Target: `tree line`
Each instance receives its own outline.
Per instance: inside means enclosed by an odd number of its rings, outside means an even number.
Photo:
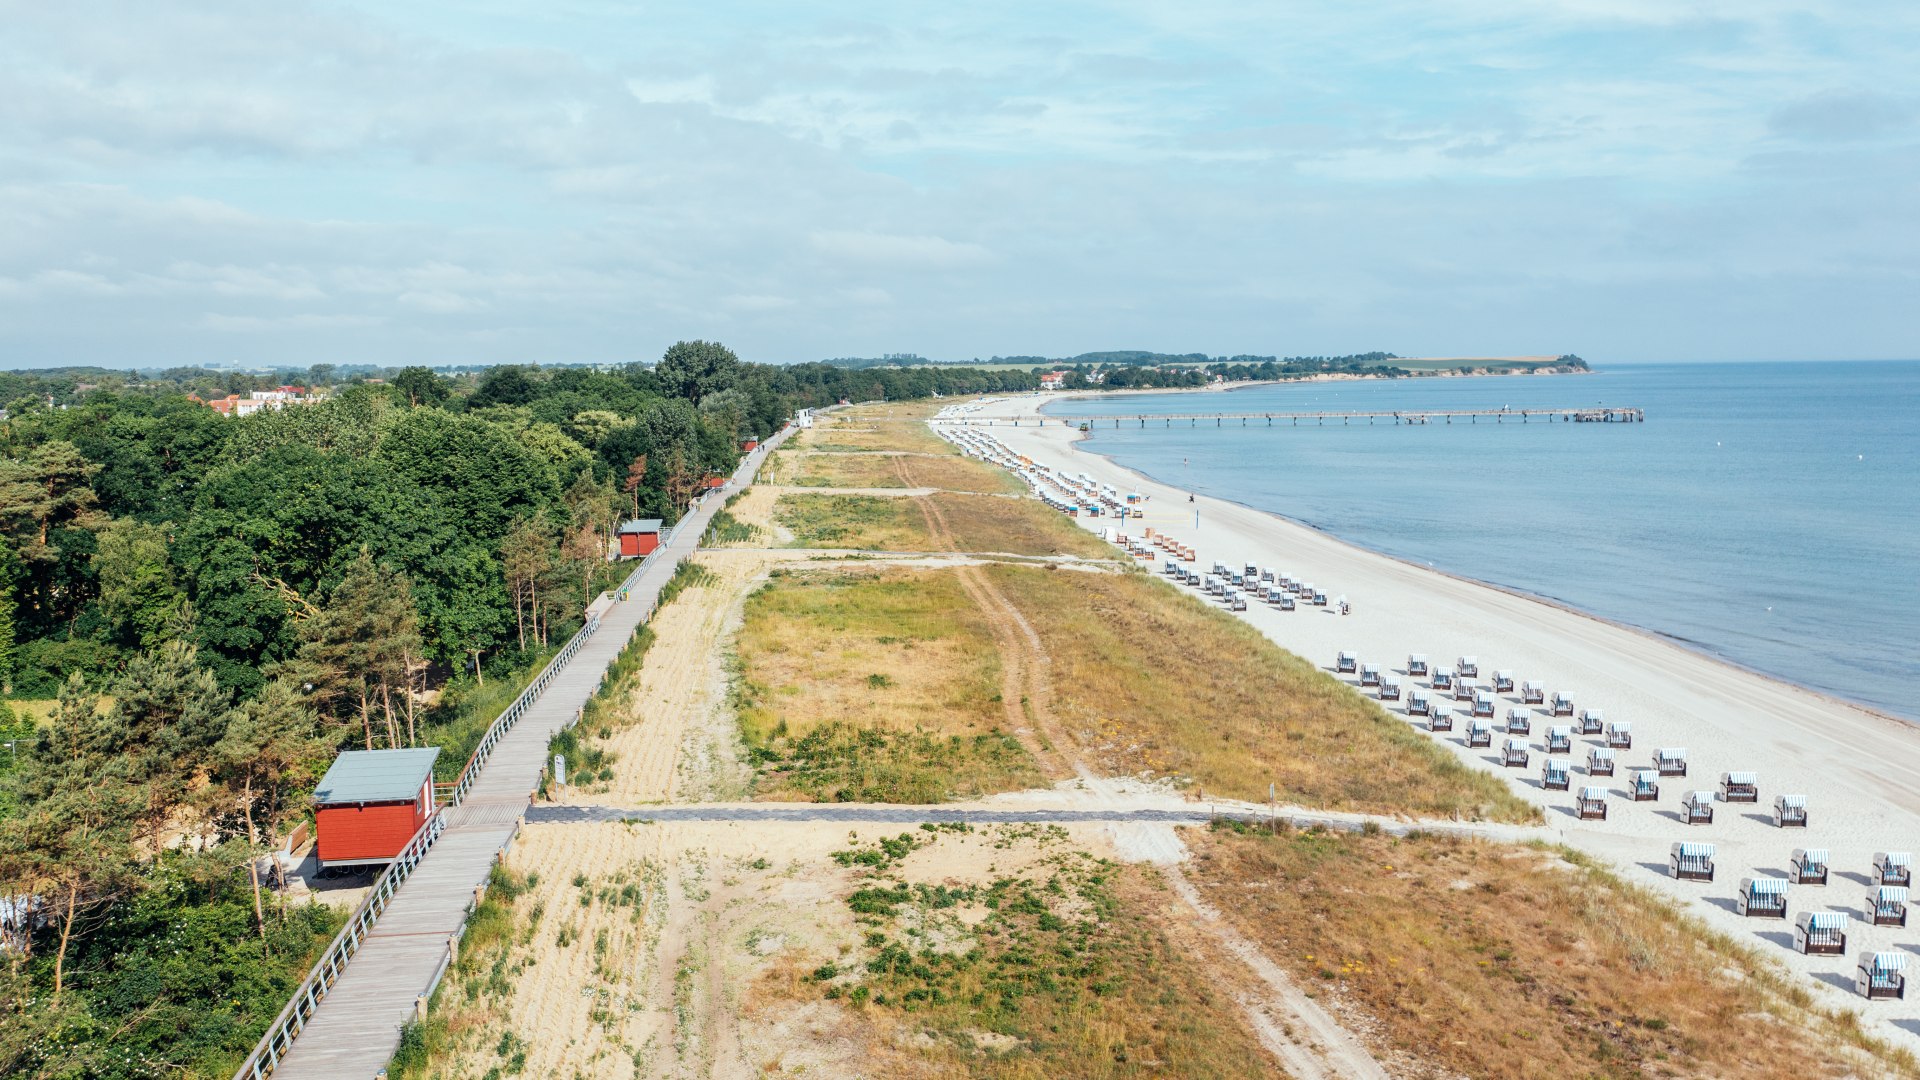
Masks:
[[[426,368],[308,370],[319,402],[227,418],[197,400],[277,386],[294,374],[238,375],[191,368],[135,376],[84,369],[0,374],[0,736],[0,1074],[30,1076],[221,1075],[256,1040],[341,918],[328,906],[285,903],[267,852],[308,810],[311,788],[339,749],[445,744],[471,736],[457,707],[532,669],[580,626],[586,605],[624,570],[607,559],[619,522],[634,516],[678,520],[709,477],[732,472],[745,439],[770,436],[798,409],[856,400],[1032,389],[1030,373],[874,370],[745,364],[719,343],[680,342],[655,363],[610,368],[506,366],[451,377]],[[457,770],[464,746],[441,755]]]

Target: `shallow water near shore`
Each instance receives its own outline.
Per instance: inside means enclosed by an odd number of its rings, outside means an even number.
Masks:
[[[1411,426],[1382,421],[1306,425],[1169,421],[1099,426],[1084,447],[1169,484],[1286,516],[1374,550],[1546,598],[1678,639],[1739,664],[1909,719],[1920,720],[1920,361],[1622,365],[1586,375],[1348,381],[1260,386],[1223,394],[1128,395],[1051,403],[1049,416],[1590,407],[1601,404],[1646,409],[1644,424],[1445,423]]]

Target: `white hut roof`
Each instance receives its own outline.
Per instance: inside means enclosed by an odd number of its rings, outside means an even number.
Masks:
[[[1531,715],[1530,710],[1520,707],[1513,707],[1508,710],[1508,720],[1523,719],[1530,719]]]
[[[1524,688],[1533,689],[1542,689],[1543,685],[1541,681],[1537,680],[1527,680],[1522,684]]]
[[[1587,786],[1582,788],[1580,798],[1587,800],[1602,800],[1607,796],[1608,792],[1606,788],[1599,786]]]
[[[1626,732],[1631,730],[1632,725],[1630,721],[1617,721],[1615,722],[1610,722],[1608,726],[1612,730],[1618,732]]]
[[[1799,922],[1807,928],[1821,930],[1844,930],[1850,925],[1850,916],[1844,911],[1811,911],[1800,913]]]
[[[1598,747],[1590,749],[1590,756],[1602,760],[1608,760],[1614,758],[1614,753],[1613,749],[1605,747]]]
[[[1411,653],[1408,660],[1412,661],[1425,662],[1427,659],[1427,655],[1423,653]]]
[[[1549,728],[1549,735],[1571,737],[1572,731],[1571,727],[1567,725],[1554,725]]]
[[[1711,803],[1715,797],[1715,793],[1711,791],[1697,790],[1689,793],[1687,797],[1687,801],[1695,804],[1706,803]]]
[[[1862,955],[1860,966],[1879,971],[1896,971],[1903,970],[1907,962],[1906,954],[1898,952],[1876,952]]]
[[[1662,759],[1668,759],[1685,758],[1687,755],[1687,749],[1678,747],[1669,747],[1656,750],[1655,757]]]
[[[1474,695],[1477,701],[1491,701],[1494,695],[1488,690],[1484,688],[1477,688]]]
[[[1528,744],[1526,740],[1518,738],[1509,738],[1506,742],[1506,748],[1510,750],[1516,749],[1523,750],[1528,749]]]
[[[1776,797],[1776,803],[1781,806],[1788,807],[1805,808],[1807,801],[1805,794],[1783,794]]]
[[[1908,866],[1911,862],[1911,853],[1903,852],[1877,852],[1874,857],[1874,863],[1877,867],[1881,865],[1892,866]]]
[[[1582,710],[1582,717],[1595,720],[1600,720],[1604,719],[1603,710],[1596,708],[1588,708]]]
[[[1880,903],[1905,903],[1909,896],[1909,888],[1904,886],[1880,886],[1877,890],[1875,899]]]
[[[1488,731],[1491,728],[1489,722],[1483,718],[1473,718],[1469,724],[1470,730],[1480,732]]]
[[[1794,860],[1803,864],[1812,863],[1826,863],[1829,859],[1829,849],[1795,849],[1793,855]]]
[[[1742,880],[1742,889],[1752,895],[1784,895],[1788,890],[1788,883],[1784,878],[1762,877]]]
[[[1498,669],[1495,673],[1497,677],[1510,680],[1514,677],[1511,669]]]
[[[1750,771],[1730,771],[1723,774],[1723,781],[1731,783],[1752,785],[1757,783],[1757,773]]]
[[[1693,858],[1710,858],[1715,854],[1716,848],[1714,844],[1701,842],[1678,842],[1672,845],[1671,854],[1682,857]]]
[[[1549,772],[1569,772],[1571,768],[1571,763],[1569,759],[1553,758],[1546,759],[1544,769]]]

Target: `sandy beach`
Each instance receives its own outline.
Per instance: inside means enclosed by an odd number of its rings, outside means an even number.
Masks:
[[[1187,494],[1076,447],[1083,434],[1058,420],[1036,426],[1039,407],[1057,397],[1033,395],[991,402],[965,418],[1035,462],[1146,496],[1140,516],[1124,527],[1132,535],[1151,527],[1195,548],[1203,573],[1218,560],[1276,568],[1350,599],[1352,615],[1306,607],[1287,613],[1256,603],[1240,615],[1277,643],[1332,672],[1336,653],[1349,649],[1414,690],[1426,682],[1405,676],[1408,653],[1425,653],[1436,667],[1449,667],[1462,655],[1477,656],[1482,687],[1499,668],[1573,696],[1577,709],[1602,708],[1607,720],[1632,723],[1633,747],[1617,751],[1616,776],[1588,778],[1585,756],[1603,737],[1573,738],[1572,792],[1546,791],[1539,780],[1548,726],[1575,723],[1534,706],[1530,767],[1510,770],[1499,765],[1507,710],[1520,704],[1517,694],[1500,694],[1492,748],[1467,748],[1465,704],[1457,706],[1455,731],[1431,735],[1465,761],[1507,776],[1518,792],[1543,807],[1548,829],[1570,847],[1607,860],[1628,880],[1674,896],[1711,925],[1799,972],[1829,1005],[1859,1010],[1870,1031],[1920,1050],[1920,1000],[1868,1002],[1852,991],[1856,958],[1867,949],[1920,954],[1920,928],[1874,927],[1864,920],[1875,851],[1910,851],[1920,830],[1920,732],[1910,725],[1714,659],[1642,631],[1373,553],[1268,513],[1204,496],[1189,504]],[[1832,853],[1830,885],[1790,887],[1787,920],[1742,918],[1734,900],[1742,877],[1783,877],[1795,848],[1826,848]],[[1793,951],[1793,916],[1808,910],[1838,910],[1852,915],[1845,956],[1805,957]],[[1723,771],[1758,772],[1758,804],[1715,802],[1712,824],[1686,825],[1679,810],[1687,792],[1717,790]],[[1649,766],[1657,747],[1686,748],[1690,775],[1661,777],[1659,800],[1635,803],[1624,797],[1632,770]],[[1668,876],[1668,848],[1683,839],[1717,845],[1715,881],[1679,882]],[[1811,827],[1785,830],[1771,824],[1775,795],[1804,794]],[[1607,821],[1576,820],[1573,796],[1588,783],[1609,788]],[[1080,518],[1081,526],[1094,530],[1120,524],[1112,518]],[[1405,716],[1404,700],[1382,703],[1395,715]]]

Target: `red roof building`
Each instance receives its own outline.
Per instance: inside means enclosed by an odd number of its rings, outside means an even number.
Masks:
[[[657,549],[663,519],[639,519],[623,522],[617,532],[620,558],[644,557]]]
[[[372,866],[389,862],[402,851],[434,812],[432,769],[440,751],[437,747],[341,752],[315,789],[316,861],[321,870]]]

